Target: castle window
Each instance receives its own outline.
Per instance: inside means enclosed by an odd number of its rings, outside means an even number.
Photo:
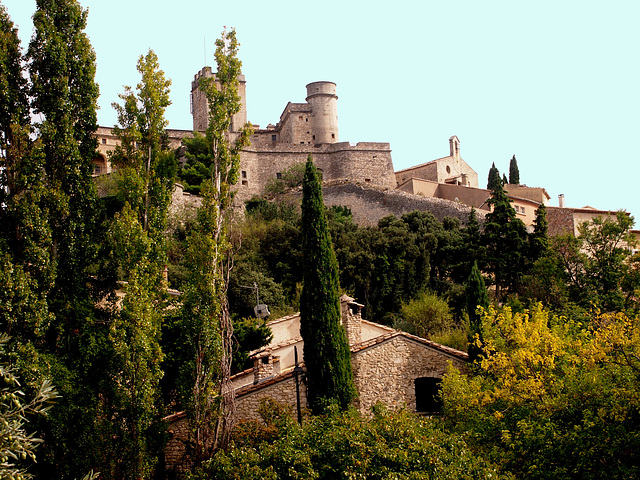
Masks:
[[[102,138],[102,144],[106,144],[107,143],[107,139],[106,138]]]
[[[277,135],[273,134],[272,136],[271,134],[271,140],[275,142],[277,139]]]
[[[303,118],[303,116],[299,116],[299,119],[302,120]]]
[[[371,182],[371,179],[367,178],[365,178],[365,182],[367,183]]]
[[[308,122],[308,118],[309,117],[305,118],[305,121]]]
[[[304,141],[301,141],[300,144],[304,144]]]
[[[447,164],[446,169],[447,174],[450,174],[451,172],[450,165],[449,167]]]
[[[243,185],[241,186],[248,186],[248,181],[246,180],[242,180],[241,184]]]
[[[331,135],[332,139],[335,139],[335,134],[332,133]]]
[[[276,174],[276,178],[279,180],[282,179],[282,174],[281,172],[277,172]]]
[[[314,136],[313,134],[312,139],[315,140],[315,135]]]
[[[414,380],[416,400],[416,412],[435,413],[440,413],[442,409],[442,400],[440,396],[442,380],[440,378],[430,377],[421,377]]]
[[[242,171],[241,174],[242,178],[245,179],[247,178],[247,173],[246,171]]]

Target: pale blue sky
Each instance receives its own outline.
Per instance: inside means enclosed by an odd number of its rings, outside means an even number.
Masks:
[[[522,184],[547,188],[554,206],[560,193],[565,194],[567,206],[625,210],[640,216],[640,157],[637,144],[640,104],[638,62],[640,4],[639,0],[577,1],[405,1],[260,1],[80,0],[89,10],[88,32],[97,55],[97,80],[101,88],[99,124],[111,127],[116,119],[111,105],[124,85],[134,85],[139,81],[135,66],[138,56],[153,48],[167,77],[172,78],[172,105],[166,112],[172,128],[190,129],[189,92],[192,78],[205,62],[205,38],[208,65],[213,64],[213,42],[224,27],[236,27],[247,85],[249,120],[264,127],[277,122],[287,101],[304,102],[306,83],[322,80],[337,82],[340,141],[389,141],[396,170],[448,155],[448,137],[459,136],[462,157],[477,171],[483,188],[492,161],[505,174],[512,154],[517,156]],[[0,0],[19,27],[24,49],[31,35],[35,0]]]

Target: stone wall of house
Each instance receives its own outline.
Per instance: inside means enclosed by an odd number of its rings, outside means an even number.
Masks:
[[[164,466],[166,474],[166,478],[179,478],[188,470],[191,465],[191,461],[186,452],[185,440],[189,438],[189,425],[185,413],[180,413],[167,418],[169,425],[169,439],[164,450]]]
[[[420,344],[413,340],[404,336],[397,336],[385,342],[356,352],[352,356],[352,364],[355,382],[359,393],[358,404],[360,411],[364,413],[369,412],[372,406],[379,401],[393,408],[406,406],[411,412],[416,410],[416,402],[414,380],[420,377],[433,377],[440,378],[444,375],[449,361],[459,368],[464,369],[466,364],[461,360]]]
[[[548,223],[548,232],[549,236],[554,236],[568,233],[573,234],[574,230],[574,224],[573,209],[556,207],[546,207],[546,215]]]
[[[258,411],[260,405],[263,400],[270,398],[284,405],[289,405],[295,412],[296,404],[296,386],[293,374],[289,374],[279,381],[273,381],[267,380],[256,386],[252,386],[246,387],[237,392],[235,404],[236,412],[236,418],[240,420],[259,420],[260,418]],[[300,377],[300,395],[302,407],[305,408],[307,404],[306,395],[306,386],[302,380],[303,374]]]

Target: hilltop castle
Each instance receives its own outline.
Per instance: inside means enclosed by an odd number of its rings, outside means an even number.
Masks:
[[[380,217],[390,214],[402,215],[411,209],[430,210],[440,219],[446,216],[457,217],[464,221],[468,216],[469,206],[488,213],[489,191],[479,188],[478,175],[461,156],[459,138],[454,135],[449,140],[449,155],[395,172],[389,143],[371,142],[352,143],[339,141],[337,90],[335,82],[321,81],[307,84],[305,103],[287,103],[278,122],[263,129],[255,125],[250,145],[240,153],[240,177],[237,186],[236,200],[240,203],[262,193],[268,182],[280,178],[284,171],[296,164],[304,163],[310,153],[326,186],[341,184],[342,191],[327,192],[325,200],[329,205],[334,201],[352,208],[356,222],[374,224]],[[192,136],[194,131],[205,132],[208,122],[208,105],[206,96],[200,89],[201,79],[216,77],[211,67],[204,67],[195,75],[191,85],[191,109],[193,120],[193,130],[167,130],[170,143],[173,148],[180,148],[183,138]],[[541,204],[548,204],[549,197],[544,189],[532,189],[525,186],[506,186],[517,214],[528,226],[532,225],[537,207]],[[99,154],[95,161],[95,175],[110,173],[109,152],[114,150],[118,142],[110,127],[99,127],[96,133],[99,145]],[[240,75],[238,92],[241,100],[241,110],[232,117],[230,129],[231,138],[247,123],[246,82],[244,75]],[[179,187],[175,198],[184,195]],[[379,198],[381,190],[385,192],[383,200]]]
[[[331,82],[313,82],[306,86],[307,94],[305,103],[288,103],[284,109],[277,124],[261,129],[254,124],[255,131],[251,138],[251,145],[242,151],[237,198],[241,201],[263,193],[264,187],[270,179],[279,179],[283,171],[295,164],[306,162],[308,154],[312,154],[315,163],[324,181],[345,180],[350,182],[376,185],[385,188],[396,188],[396,182],[389,143],[365,142],[354,144],[339,141],[336,84]],[[210,67],[205,67],[194,76],[191,89],[191,102],[194,131],[205,132],[208,120],[208,108],[206,96],[199,88],[200,80],[215,76]],[[114,150],[118,140],[112,133],[110,128],[100,127],[97,132],[100,156],[95,161],[95,174],[111,173],[111,166],[108,160],[108,152]],[[231,120],[231,134],[238,133],[247,121],[246,96],[246,80],[241,74],[239,88],[242,108]],[[179,147],[183,138],[193,135],[191,131],[179,130],[168,130],[169,139],[172,147]]]

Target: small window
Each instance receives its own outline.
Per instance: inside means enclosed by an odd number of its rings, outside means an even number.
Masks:
[[[313,134],[312,139],[315,140],[315,135],[314,136]]]
[[[242,171],[241,174],[242,178],[245,179],[247,178],[247,173],[246,171]]]
[[[269,364],[269,357],[263,357],[261,360],[263,364]]]
[[[302,120],[303,118],[303,116],[299,116],[299,119]]]
[[[421,377],[414,380],[416,400],[416,412],[433,413],[440,413],[442,409],[442,400],[440,395],[442,379],[433,377]]]
[[[242,180],[242,186],[248,186],[248,181],[246,180]]]
[[[335,134],[332,133],[331,135],[332,139],[335,139]]]
[[[106,138],[102,138],[102,144],[106,144],[107,143],[107,139]]]
[[[524,214],[525,214],[525,207],[521,207],[521,213]]]
[[[308,122],[308,118],[309,117],[305,118],[305,121]]]
[[[367,178],[365,178],[365,182],[368,183],[372,182],[371,181],[371,179]]]
[[[276,178],[279,180],[282,179],[282,174],[281,172],[277,172],[276,174]]]
[[[271,140],[275,142],[277,139],[277,135],[273,134],[272,136],[271,134]]]
[[[301,141],[300,144],[304,144],[304,141]]]
[[[450,174],[451,172],[451,170],[450,165],[449,167],[447,164],[446,169],[447,174]]]

